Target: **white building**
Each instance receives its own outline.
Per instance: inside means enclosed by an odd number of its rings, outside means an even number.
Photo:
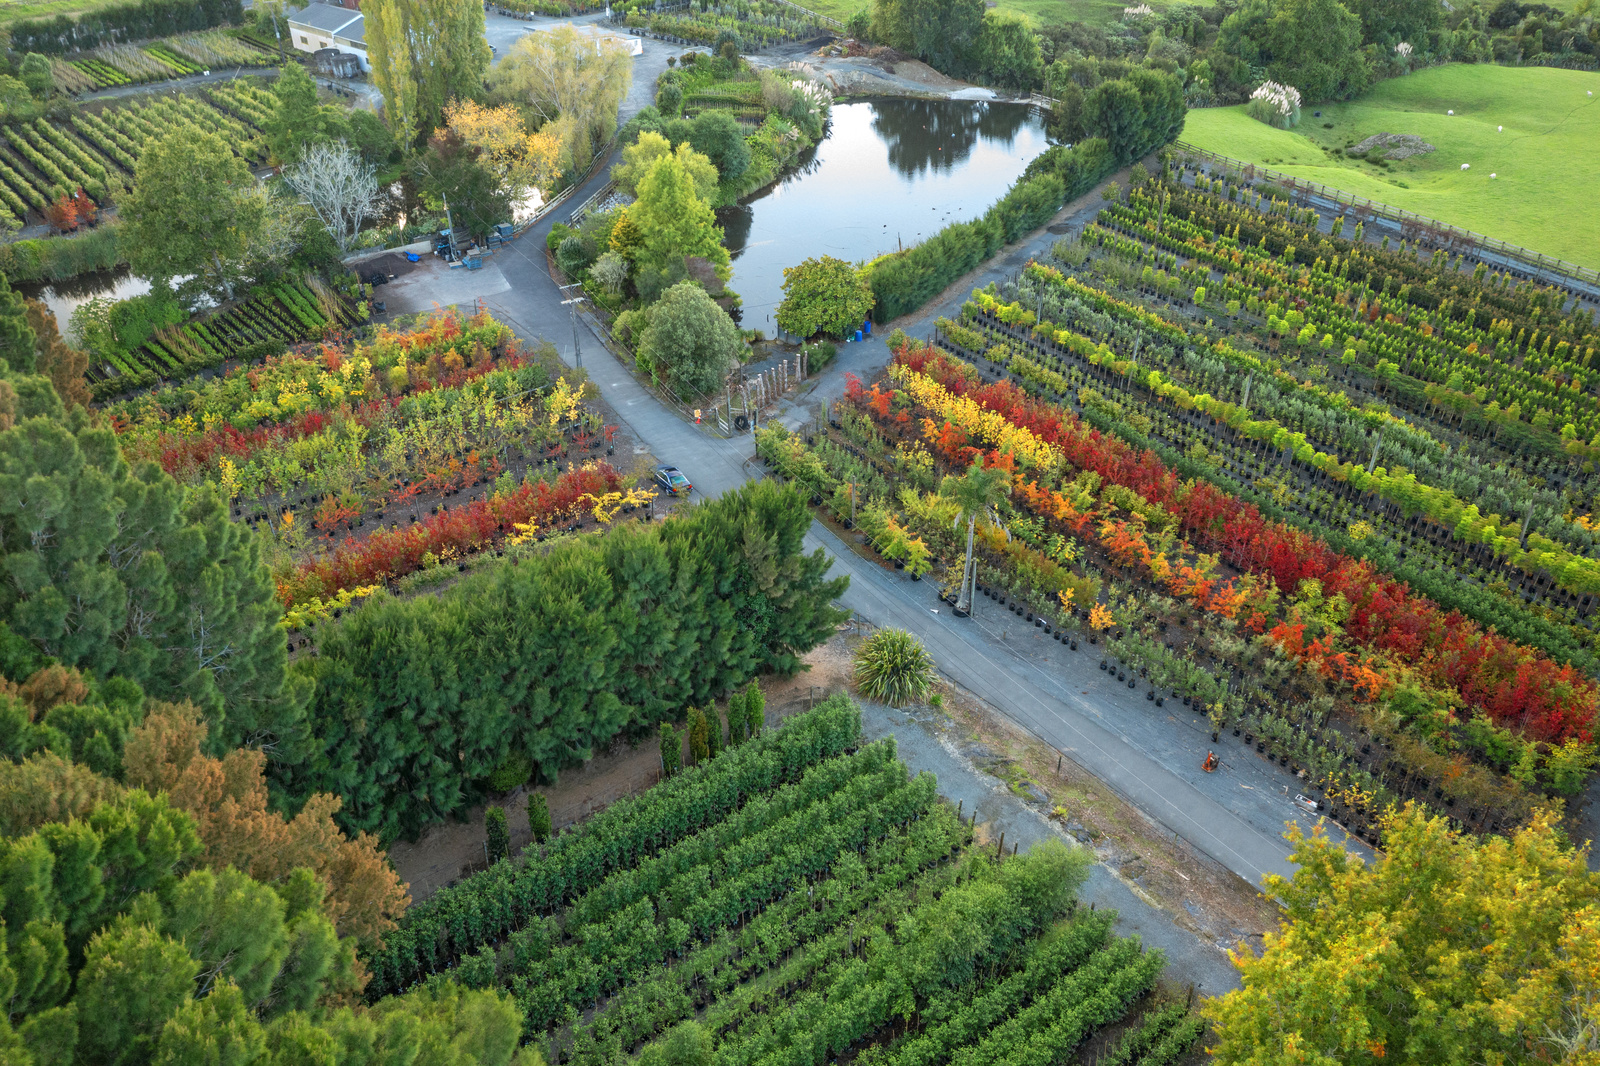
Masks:
[[[311,53],[330,48],[355,55],[364,71],[371,70],[364,37],[364,17],[360,11],[323,3],[313,2],[302,9],[289,15],[288,22],[292,44],[298,50]]]

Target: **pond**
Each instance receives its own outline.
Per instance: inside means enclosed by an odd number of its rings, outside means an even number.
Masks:
[[[114,272],[90,272],[60,281],[18,284],[15,288],[27,297],[41,301],[55,314],[58,327],[69,342],[75,342],[80,339],[69,335],[69,325],[72,313],[77,307],[93,298],[102,296],[118,300],[149,292],[151,285],[147,279],[133,275],[124,268]]]
[[[731,288],[743,297],[742,326],[775,333],[773,317],[782,297],[782,269],[823,254],[855,262],[922,241],[947,224],[979,217],[1048,145],[1042,121],[1024,104],[883,98],[834,105],[829,136],[780,181],[738,205],[717,212],[732,259]]]

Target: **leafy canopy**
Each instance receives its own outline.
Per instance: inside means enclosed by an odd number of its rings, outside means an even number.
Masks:
[[[628,208],[627,215],[640,232],[642,244],[634,256],[639,269],[641,291],[652,295],[686,274],[684,256],[706,258],[725,278],[729,257],[711,206],[699,196],[688,172],[676,155],[664,155],[657,159],[639,184],[637,201]]]
[[[612,175],[620,189],[636,195],[639,184],[658,159],[669,154],[674,154],[692,179],[696,193],[700,198],[709,202],[716,196],[719,179],[716,165],[687,142],[679,144],[675,151],[666,137],[655,131],[646,130],[641,132],[637,141],[623,149],[621,161],[613,168]]]
[[[1600,1022],[1600,876],[1588,871],[1585,853],[1567,846],[1552,814],[1543,811],[1511,837],[1477,838],[1452,831],[1446,820],[1412,804],[1384,818],[1384,854],[1369,866],[1316,829],[1309,839],[1291,823],[1292,860],[1300,867],[1292,880],[1268,876],[1266,893],[1284,906],[1286,917],[1280,932],[1267,934],[1260,958],[1243,949],[1232,956],[1244,986],[1204,1006],[1220,1038],[1212,1057],[1219,1064],[1326,1066],[1381,1062],[1385,1064],[1593,1063],[1593,1035]]]
[[[581,171],[591,163],[595,147],[615,131],[618,111],[631,86],[632,56],[618,43],[607,41],[597,46],[594,39],[568,24],[521,36],[488,76],[495,99],[510,101],[528,109],[540,127],[559,121],[572,166]]]
[[[650,323],[643,333],[640,346],[640,361],[649,365],[657,375],[680,395],[691,396],[709,392],[721,386],[725,376],[733,367],[743,346],[738,329],[726,312],[698,285],[689,280],[670,286],[650,311]]]
[[[807,259],[797,266],[784,269],[783,289],[785,296],[777,311],[777,323],[784,331],[806,338],[821,333],[839,336],[860,328],[873,307],[875,299],[867,282],[851,264],[830,256]]]
[[[368,0],[363,7],[365,31],[373,79],[384,95],[386,119],[401,145],[412,144],[427,137],[443,121],[445,108],[450,101],[479,95],[492,58],[485,34],[484,5],[474,0]]]
[[[185,125],[148,144],[137,162],[134,190],[120,202],[124,242],[132,271],[151,278],[171,279],[183,275],[198,275],[231,293],[236,263],[242,258],[261,223],[264,208],[248,165],[218,134]]]

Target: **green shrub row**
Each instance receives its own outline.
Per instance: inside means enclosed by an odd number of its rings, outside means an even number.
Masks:
[[[636,736],[745,683],[758,673],[797,670],[802,654],[828,637],[845,614],[831,605],[847,582],[824,577],[831,562],[821,553],[801,554],[810,519],[805,499],[766,483],[746,486],[661,525],[624,524],[602,537],[567,540],[543,556],[469,577],[441,597],[403,601],[377,596],[319,640],[319,655],[300,660],[301,683],[313,686],[301,743],[281,753],[277,773],[295,796],[328,790],[346,798],[339,817],[350,829],[376,831],[388,842],[472,806],[484,780],[516,750],[529,757],[544,779],[589,758],[626,731]]]
[[[0,245],[0,270],[12,283],[61,280],[92,271],[114,269],[127,261],[119,247],[117,222],[106,222],[85,233],[76,235],[24,240]]]
[[[367,961],[374,976],[367,992],[373,996],[398,991],[431,970],[469,953],[526,923],[529,917],[591,890],[613,871],[631,868],[647,855],[718,822],[751,798],[796,777],[807,767],[849,749],[860,737],[859,707],[838,696],[789,720],[782,729],[761,735],[702,764],[684,770],[639,796],[619,800],[573,831],[556,837],[541,854],[503,861],[411,908],[395,931],[386,936],[383,950]]]
[[[1016,238],[1047,223],[1065,203],[1091,190],[1116,168],[1106,142],[1096,137],[1069,148],[1059,146],[1048,150],[1032,163],[1021,179],[977,221],[953,223],[918,246],[884,256],[867,265],[868,279],[876,300],[875,320],[885,322],[914,311]]]

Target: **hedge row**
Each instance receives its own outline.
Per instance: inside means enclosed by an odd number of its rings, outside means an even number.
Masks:
[[[55,55],[91,49],[102,45],[136,41],[213,28],[242,21],[242,0],[132,0],[72,16],[63,14],[48,18],[18,20],[9,24],[11,50],[18,55],[32,52]]]
[[[30,239],[0,244],[0,271],[13,283],[62,280],[93,271],[114,269],[126,262],[126,257],[119,245],[117,222],[104,222],[80,235]]]
[[[1090,191],[1117,167],[1105,140],[1094,138],[1068,148],[1060,146],[1049,149],[1033,162],[1017,183],[978,220],[951,224],[920,245],[881,257],[868,265],[868,279],[876,300],[875,319],[883,323],[916,310],[1011,241],[1047,223],[1065,203]]]
[[[687,769],[638,796],[617,801],[572,832],[557,837],[539,854],[502,861],[413,907],[368,963],[373,975],[369,996],[398,992],[429,970],[439,968],[524,924],[531,915],[557,907],[599,885],[612,872],[634,866],[646,856],[722,820],[755,795],[797,778],[806,768],[851,748],[860,738],[860,709],[842,695],[789,720],[782,729],[759,735],[709,761]]]

